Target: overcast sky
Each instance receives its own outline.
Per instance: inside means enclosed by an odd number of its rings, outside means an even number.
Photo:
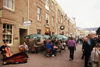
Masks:
[[[100,0],[56,0],[60,6],[61,6],[65,13],[67,13],[68,17],[75,17],[76,18],[76,22],[77,26],[82,28],[86,28],[89,27],[87,28],[95,27],[99,27],[100,25]]]

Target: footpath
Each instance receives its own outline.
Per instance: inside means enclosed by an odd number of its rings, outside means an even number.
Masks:
[[[45,58],[44,53],[33,54],[29,54],[29,56],[28,63],[20,64],[16,64],[4,65],[0,65],[0,67],[84,67],[84,60],[81,59],[82,53],[82,45],[77,45],[76,50],[74,56],[74,60],[73,61],[69,61],[69,51],[67,47],[65,48],[67,49],[63,50],[61,54],[59,53],[58,52],[57,56],[51,57],[46,57]]]

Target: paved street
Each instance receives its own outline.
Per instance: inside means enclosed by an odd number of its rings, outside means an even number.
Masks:
[[[43,53],[35,54],[30,54],[29,57],[28,63],[22,64],[15,64],[5,65],[1,65],[0,67],[84,67],[84,62],[85,61],[81,60],[81,53],[82,55],[81,50],[81,45],[78,45],[75,52],[75,59],[73,61],[69,61],[69,52],[67,48],[66,49],[66,50],[61,52],[63,53],[61,54],[58,53],[56,57],[48,57],[50,58],[45,57]]]

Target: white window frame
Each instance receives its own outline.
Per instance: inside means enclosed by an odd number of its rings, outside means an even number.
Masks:
[[[54,17],[52,15],[52,26],[54,26]]]
[[[49,6],[49,0],[46,0],[46,6],[50,7]]]
[[[49,0],[45,0],[45,7],[48,11],[49,9]]]
[[[6,30],[7,30],[7,32],[3,32],[3,38],[3,42],[8,40],[8,43],[9,46],[13,45],[13,25],[9,24],[6,24],[4,23],[3,25],[5,24],[6,26],[5,28],[3,27],[3,31]],[[8,26],[7,25],[12,27],[10,30],[10,27],[6,27]],[[11,43],[9,43],[10,42],[10,38],[11,39]],[[12,32],[9,31],[11,30]],[[11,38],[10,37],[11,35]]]
[[[46,22],[48,25],[49,23],[49,15],[50,14],[46,13],[46,20],[48,20],[48,23]]]
[[[39,7],[37,7],[37,20],[40,21],[41,21],[41,8]]]
[[[10,0],[3,0],[3,7],[9,10],[14,11],[15,10],[15,0],[12,0],[12,5],[10,3],[11,3]],[[11,8],[10,5],[13,7]],[[10,5],[9,5],[10,4]]]
[[[54,9],[54,2],[52,0],[52,9]]]

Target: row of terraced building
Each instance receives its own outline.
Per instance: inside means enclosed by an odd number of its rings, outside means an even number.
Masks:
[[[75,37],[76,33],[76,23],[72,23],[70,22],[75,22],[75,18],[73,18],[73,21],[70,20],[67,15],[62,9],[59,5],[55,0],[0,0],[0,45],[2,45],[4,41],[8,41],[9,45],[15,49],[17,49],[16,46],[17,48],[19,44],[23,43],[24,40],[24,36],[31,34],[39,34],[44,35],[42,34],[51,35],[57,34],[68,35],[74,35]],[[24,23],[29,22],[30,25]],[[15,52],[18,50],[13,51]]]

